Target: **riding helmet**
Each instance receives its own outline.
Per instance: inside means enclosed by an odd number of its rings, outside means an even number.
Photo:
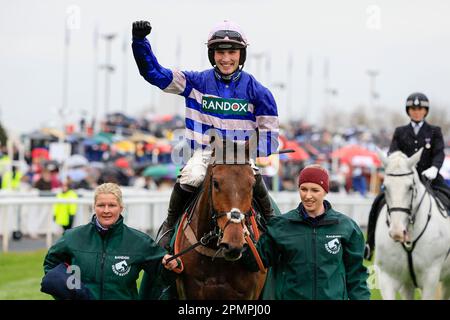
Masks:
[[[426,108],[428,115],[429,107],[429,101],[425,94],[418,92],[417,92],[410,94],[407,99],[405,109],[408,116],[408,108],[411,107],[422,107]]]
[[[244,65],[246,58],[246,48],[248,45],[247,39],[240,26],[233,22],[228,20],[224,20],[224,21],[220,23],[213,27],[208,36],[207,46],[208,48],[208,57],[211,64],[215,67],[214,54],[215,50],[233,50],[240,49],[240,58],[239,65]]]

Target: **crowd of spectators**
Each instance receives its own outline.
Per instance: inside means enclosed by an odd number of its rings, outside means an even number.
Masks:
[[[105,182],[115,182],[123,186],[133,186],[156,190],[170,189],[176,178],[176,171],[156,175],[146,174],[146,168],[158,165],[170,166],[172,145],[171,137],[173,130],[185,127],[181,116],[154,116],[136,120],[123,114],[118,113],[109,115],[101,125],[101,132],[94,133],[83,119],[80,123],[78,132],[72,129],[70,133],[65,135],[63,141],[71,144],[71,153],[85,159],[80,163],[71,164],[61,161],[52,160],[49,152],[49,143],[61,141],[61,137],[50,134],[28,134],[29,148],[25,153],[24,162],[19,165],[17,151],[12,159],[8,159],[7,150],[3,147],[0,151],[0,172],[2,176],[2,188],[19,188],[4,182],[19,178],[22,185],[45,191],[57,190],[65,183],[69,183],[72,189],[93,189],[98,185]],[[327,128],[318,128],[301,121],[292,121],[281,126],[280,134],[286,140],[295,142],[307,153],[307,157],[300,159],[281,157],[277,170],[261,165],[266,183],[270,189],[282,191],[296,191],[297,174],[304,166],[314,163],[320,164],[330,171],[330,192],[357,192],[364,196],[371,192],[377,193],[382,177],[379,166],[347,163],[331,157],[334,151],[344,146],[353,144],[374,151],[376,146],[385,150],[389,145],[392,132],[381,131],[375,132],[363,127],[354,127],[332,131]],[[14,165],[6,165],[11,161]]]

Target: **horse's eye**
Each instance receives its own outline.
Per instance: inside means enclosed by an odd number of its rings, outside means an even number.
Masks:
[[[219,183],[215,180],[214,179],[213,184],[214,188],[218,190],[219,188]]]

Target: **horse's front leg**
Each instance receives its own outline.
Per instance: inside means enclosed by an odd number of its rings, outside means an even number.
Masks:
[[[414,300],[414,296],[415,290],[414,286],[411,284],[404,284],[400,289],[400,294],[403,300]]]
[[[385,300],[395,300],[396,298],[396,293],[399,288],[400,285],[397,280],[392,277],[387,273],[379,269],[378,270],[378,281],[382,297]]]
[[[441,264],[437,267],[430,266],[423,274],[421,283],[423,284],[422,287],[422,299],[425,300],[434,300],[437,287],[439,283],[440,273],[440,268]]]

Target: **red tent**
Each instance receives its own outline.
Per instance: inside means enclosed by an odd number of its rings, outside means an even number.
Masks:
[[[34,158],[41,158],[47,160],[49,160],[49,152],[47,149],[43,148],[34,148],[31,153],[31,157]]]
[[[378,167],[381,166],[381,161],[376,153],[358,145],[348,145],[343,147],[332,152],[331,157],[340,159],[342,163],[343,162],[350,165],[355,165],[366,166],[372,164]]]
[[[302,161],[306,160],[310,158],[309,154],[295,141],[293,140],[287,140],[284,136],[280,136],[281,143],[280,144],[280,149],[293,149],[294,151],[295,152],[284,154],[287,156],[287,160],[298,161]]]

